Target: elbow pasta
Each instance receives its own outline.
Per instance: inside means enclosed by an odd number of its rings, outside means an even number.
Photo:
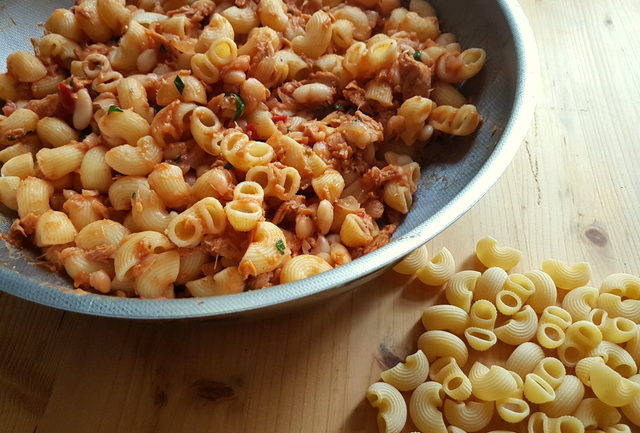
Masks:
[[[515,267],[520,261],[522,255],[520,251],[510,247],[499,247],[497,240],[491,237],[485,237],[476,243],[476,255],[479,261],[488,268],[495,267],[499,267],[507,271]]]
[[[391,385],[382,382],[378,382],[371,385],[368,390],[366,395],[369,402],[372,406],[378,408],[378,413],[377,420],[380,433],[400,433],[406,423],[407,413],[407,407],[405,401],[399,391]]]
[[[571,290],[585,285],[589,282],[591,275],[591,269],[588,263],[577,263],[570,266],[557,260],[547,260],[542,263],[542,271],[546,272],[553,280],[558,288],[566,290]]]
[[[410,413],[415,426],[420,431],[453,433],[483,431],[494,433],[510,433],[503,429],[506,423],[514,424],[513,431],[527,431],[531,433],[619,433],[635,431],[640,425],[640,375],[637,370],[640,359],[640,323],[633,318],[635,304],[629,302],[638,300],[637,277],[627,274],[614,274],[606,278],[600,290],[582,285],[560,283],[553,270],[536,271],[508,275],[503,268],[491,267],[482,274],[472,270],[464,270],[445,279],[437,302],[424,310],[421,318],[426,331],[418,339],[418,347],[430,363],[427,382],[418,385],[411,396]],[[400,273],[418,273],[426,255],[420,250],[399,268]],[[492,348],[498,339],[513,346],[507,359],[498,359],[508,348],[501,343],[487,355],[482,352]],[[508,310],[501,308],[500,302],[505,293],[512,294],[517,303],[504,302]],[[557,287],[569,291],[558,296]],[[587,269],[589,264],[580,264],[576,269]],[[530,341],[535,335],[539,344]],[[473,364],[467,371],[464,364]],[[581,282],[589,282],[582,276]]]
[[[409,391],[414,389],[419,385],[425,382],[429,374],[429,363],[424,353],[420,349],[414,354],[407,356],[405,363],[399,363],[396,366],[381,373],[381,378],[384,382],[388,383],[400,391]]]
[[[388,244],[402,214],[409,213],[420,176],[420,166],[408,155],[394,153],[398,141],[412,148],[405,153],[419,154],[434,135],[468,135],[476,131],[483,119],[454,84],[478,74],[487,59],[482,48],[463,49],[452,33],[442,33],[433,8],[424,0],[414,0],[402,8],[397,2],[361,0],[349,5],[330,0],[321,6],[278,0],[240,2],[117,0],[79,0],[68,8],[54,10],[44,24],[45,36],[34,40],[35,54],[20,50],[7,56],[7,73],[0,74],[0,98],[4,112],[0,119],[0,203],[19,214],[10,234],[42,244],[46,258],[53,259],[47,235],[34,229],[42,215],[65,228],[70,220],[76,231],[105,218],[135,233],[153,232],[166,236],[171,247],[139,263],[138,272],[162,271],[158,276],[112,276],[102,268],[83,280],[81,288],[103,294],[168,298],[218,293],[216,278],[226,268],[237,268],[248,291],[313,276]],[[455,261],[446,248],[430,259],[424,247],[397,265],[397,271],[417,275],[426,285],[444,285],[455,272]],[[262,200],[237,199],[233,192],[245,182],[257,182],[265,192]],[[450,292],[468,311],[474,294],[453,280]],[[104,256],[105,266],[111,266],[121,245],[111,245],[108,253],[92,247],[82,254]],[[196,259],[176,278],[175,271],[192,253]],[[70,249],[79,246],[68,229],[63,236]],[[324,252],[322,239],[336,237]],[[493,289],[486,282],[480,299]],[[365,105],[353,97],[361,91]],[[467,338],[481,337],[474,330]],[[468,324],[456,331],[463,334]]]

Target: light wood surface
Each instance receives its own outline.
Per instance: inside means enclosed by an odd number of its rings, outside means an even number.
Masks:
[[[389,272],[376,282],[290,316],[244,323],[178,322],[151,324],[93,318],[52,310],[0,294],[0,431],[8,433],[112,433],[119,432],[198,433],[203,432],[254,433],[376,432],[375,412],[363,399],[368,385],[377,379],[382,366],[413,351],[420,331],[419,316],[436,295],[411,279]],[[542,259],[553,257],[569,261],[589,260],[596,280],[616,270],[640,274],[640,80],[639,0],[521,0],[538,39],[543,84],[533,126],[522,148],[505,175],[475,208],[429,244],[431,252],[447,245],[462,266],[475,265],[472,256],[475,241],[487,233],[525,252],[521,270],[537,267]]]

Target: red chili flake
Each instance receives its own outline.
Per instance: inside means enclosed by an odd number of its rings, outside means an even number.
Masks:
[[[253,135],[257,135],[257,131],[254,125],[250,123],[251,124],[247,124],[245,129],[248,133],[249,137],[252,138],[255,136]]]
[[[60,97],[61,104],[65,110],[72,112],[75,107],[74,93],[71,87],[61,81],[58,85]]]
[[[285,121],[285,123],[288,119],[288,116],[286,115],[275,115],[271,117],[274,122]]]

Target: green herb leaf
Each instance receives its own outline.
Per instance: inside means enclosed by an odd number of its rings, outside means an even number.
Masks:
[[[333,105],[333,110],[336,111],[341,111],[345,109],[344,105],[337,103]]]
[[[226,164],[225,162],[224,168],[229,170],[234,168],[232,164],[228,162]]]
[[[179,92],[182,93],[185,87],[185,85],[183,81],[179,75],[176,75],[175,79],[174,80],[174,84]]]
[[[236,111],[235,115],[233,119],[234,121],[239,119],[244,113],[245,109],[245,104],[242,98],[238,95],[234,93],[230,93],[229,96],[232,96],[235,100],[236,107]]]
[[[123,110],[119,108],[119,107],[115,105],[111,105],[108,109],[108,114],[112,113],[113,112],[123,112]]]
[[[164,108],[163,106],[157,105],[155,107],[154,105],[154,110],[156,114]]]
[[[419,61],[421,61],[421,57],[422,53],[421,51],[415,51],[413,54],[413,56],[414,60]]]
[[[283,254],[284,256],[286,247],[283,241],[284,240],[277,240],[275,244],[276,248],[282,256]]]
[[[243,292],[246,292],[252,290],[254,289],[249,284],[245,284],[243,290]]]

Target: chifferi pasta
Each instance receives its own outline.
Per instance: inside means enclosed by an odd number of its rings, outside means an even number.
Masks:
[[[385,245],[412,206],[420,177],[420,157],[431,139],[444,135],[466,136],[475,132],[483,119],[461,90],[462,83],[481,72],[487,57],[482,48],[463,48],[452,33],[444,33],[431,5],[425,1],[373,0],[351,2],[286,0],[238,0],[234,2],[207,0],[78,0],[67,9],[55,9],[44,24],[45,36],[33,40],[34,52],[16,51],[7,57],[7,72],[0,75],[0,203],[18,214],[8,234],[14,242],[29,241],[42,248],[51,265],[70,274],[75,287],[97,293],[146,298],[226,295],[299,280],[338,267]],[[417,273],[426,284],[441,285],[454,273],[454,261],[446,248],[431,258],[424,247],[397,266],[399,273]],[[93,245],[82,232],[86,228],[126,231],[119,241]],[[450,291],[465,311],[469,311],[473,281],[461,279]],[[494,246],[486,248],[489,262],[507,269],[515,263],[510,251]]]
[[[486,237],[476,244],[476,256],[484,269],[451,269],[434,290],[431,303],[422,310],[421,322],[426,330],[417,340],[418,351],[380,374],[385,386],[391,386],[405,397],[396,410],[401,410],[404,402],[408,402],[409,417],[403,431],[418,433],[452,433],[475,432],[502,433],[622,433],[640,431],[640,322],[635,315],[635,302],[640,302],[640,277],[619,273],[606,277],[600,286],[590,287],[591,271],[588,263],[568,265],[556,260],[543,261],[540,270],[517,273],[512,271],[522,259],[520,251],[501,244],[493,237]],[[434,264],[423,246],[397,265],[397,272],[406,275],[412,274],[428,288],[436,285],[433,280],[424,281],[419,275]],[[378,420],[390,410],[373,403],[379,409]],[[392,430],[379,423],[380,433]]]

